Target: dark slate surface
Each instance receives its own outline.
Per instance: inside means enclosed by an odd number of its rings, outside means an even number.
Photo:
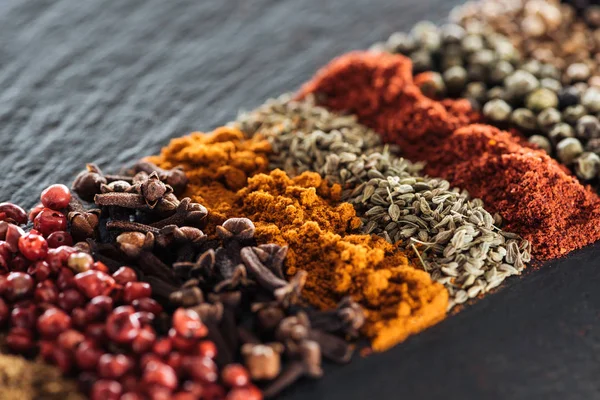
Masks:
[[[237,1],[155,0],[0,0],[0,200],[13,200],[30,207],[43,186],[56,181],[68,183],[85,162],[93,161],[113,171],[135,158],[155,152],[170,139],[193,130],[209,130],[233,118],[239,109],[255,107],[270,96],[295,89],[331,58],[349,50],[363,48],[399,29],[406,29],[423,17],[439,22],[458,1],[440,0],[286,0]],[[600,250],[596,245],[509,282],[503,289],[386,353],[360,358],[346,367],[327,367],[327,376],[320,381],[307,381],[286,393],[285,399],[342,399],[585,399],[600,398],[600,291],[595,289],[600,276],[597,266]]]

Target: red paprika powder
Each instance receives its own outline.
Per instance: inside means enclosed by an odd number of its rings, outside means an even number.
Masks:
[[[600,239],[600,198],[591,189],[580,184],[566,169],[542,151],[531,148],[522,136],[500,130],[489,125],[475,124],[481,118],[465,99],[437,101],[425,97],[413,81],[411,61],[405,56],[371,52],[352,52],[334,60],[320,71],[313,79],[302,87],[298,98],[313,92],[321,104],[333,110],[355,113],[361,122],[381,133],[385,140],[401,145],[404,156],[415,161],[427,161],[426,172],[431,175],[444,177],[454,185],[467,189],[472,196],[482,198],[489,210],[499,212],[505,220],[505,229],[519,234],[532,242],[533,255],[539,260],[555,258]]]

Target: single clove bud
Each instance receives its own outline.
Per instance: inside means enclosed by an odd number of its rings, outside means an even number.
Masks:
[[[94,200],[94,195],[101,193],[101,185],[106,184],[108,180],[103,176],[102,172],[98,166],[94,164],[87,164],[86,169],[79,174],[73,182],[72,189],[82,200],[90,202]]]
[[[272,398],[303,376],[307,376],[313,378],[320,378],[323,374],[321,366],[321,355],[319,346],[315,341],[304,340],[299,347],[300,351],[299,353],[300,359],[292,361],[283,371],[279,376],[264,389],[263,394],[265,398]]]
[[[154,245],[154,235],[150,232],[145,233],[139,232],[126,232],[119,235],[116,239],[119,249],[129,257],[134,258],[139,257],[141,253],[152,249]]]
[[[248,271],[249,275],[255,279],[260,286],[273,293],[277,289],[287,286],[288,282],[278,277],[266,267],[261,262],[252,247],[244,247],[240,253],[242,260]]]
[[[217,226],[217,233],[221,239],[230,239],[234,238],[241,241],[244,240],[252,239],[255,231],[255,227],[253,223],[247,218],[230,218],[223,223],[222,226]]]
[[[161,180],[172,187],[175,194],[182,194],[188,184],[188,179],[182,167],[176,167],[170,170],[163,169],[149,162],[141,161],[136,163],[133,168],[134,172],[144,172],[147,174],[157,173]]]
[[[199,228],[203,228],[208,213],[207,209],[203,206],[197,203],[192,203],[190,198],[186,197],[180,201],[174,209],[175,213],[172,215],[159,221],[149,224],[156,228],[161,228],[170,225],[175,225],[180,227],[185,226],[189,226]],[[172,196],[170,195],[164,197],[156,208],[160,209],[161,202],[165,202],[165,198]]]

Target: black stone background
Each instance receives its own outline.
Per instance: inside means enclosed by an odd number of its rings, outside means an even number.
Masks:
[[[232,119],[239,110],[253,108],[271,96],[295,89],[331,58],[349,50],[363,48],[399,29],[407,29],[423,17],[440,22],[458,0],[216,0],[0,0],[0,200],[16,201],[29,208],[45,185],[57,182],[69,183],[86,162],[95,161],[107,170],[115,170],[137,158],[158,151],[169,139],[196,130],[208,131]],[[327,366],[325,379],[305,382],[286,392],[286,399],[600,399],[600,335],[599,246],[592,246],[508,282],[501,290],[387,352],[361,358],[344,367]]]

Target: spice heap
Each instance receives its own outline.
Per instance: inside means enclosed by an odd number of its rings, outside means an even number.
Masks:
[[[233,195],[225,183],[206,178],[197,172],[219,161],[220,153],[213,150],[213,140],[194,135],[185,139],[186,147],[181,147],[181,140],[175,140],[161,152],[161,156],[150,159],[164,167],[172,167],[183,161],[183,167],[190,177],[191,186],[185,193],[193,198],[201,198],[207,191],[227,193],[211,212],[247,217],[255,223],[257,243],[272,243],[289,248],[286,260],[286,274],[292,278],[300,269],[307,272],[303,293],[308,302],[321,309],[331,309],[347,295],[365,308],[367,320],[363,332],[371,338],[373,349],[383,350],[444,318],[448,300],[448,294],[441,285],[434,283],[426,272],[415,269],[398,249],[382,239],[359,234],[360,220],[351,204],[340,202],[341,189],[339,185],[330,185],[316,173],[305,172],[294,178],[288,177],[284,172],[275,170],[268,175],[256,174],[248,180],[246,186]],[[260,158],[262,167],[262,154],[255,151],[256,143],[262,143],[260,150],[272,147],[259,134],[245,140],[240,130],[230,127],[216,130],[221,133],[226,129],[236,134],[229,135],[235,143],[230,145],[245,153],[249,160]],[[254,163],[244,165],[245,173],[259,172]],[[186,159],[188,154],[207,154],[212,156]],[[220,142],[216,148],[228,146]]]
[[[552,1],[483,0],[458,7],[453,13],[461,25],[449,24],[439,28],[428,22],[417,23],[410,33],[394,33],[386,43],[376,45],[378,49],[410,56],[415,74],[415,82],[427,96],[438,99],[448,96],[468,98],[477,109],[481,109],[487,121],[502,127],[513,127],[528,135],[530,142],[538,146],[570,167],[581,180],[597,184],[600,170],[600,76],[596,57],[600,44],[600,8],[588,7],[582,16],[578,16],[571,6]]]
[[[60,370],[41,361],[31,361],[27,360],[22,357],[2,354],[0,357],[0,398],[4,400],[81,400],[85,397],[78,393],[77,386],[74,382],[63,378]]]
[[[416,245],[422,250],[421,261],[433,279],[445,285],[450,295],[449,309],[497,286],[508,276],[521,273],[525,262],[530,261],[529,244],[512,234],[496,230],[502,224],[499,215],[493,216],[484,209],[481,200],[471,200],[466,192],[451,188],[447,181],[420,175],[421,166],[399,157],[395,148],[383,145],[380,137],[373,131],[358,123],[354,116],[339,116],[315,105],[312,98],[297,103],[285,96],[278,99],[271,100],[257,110],[240,116],[236,122],[246,134],[259,135],[268,139],[272,146],[274,154],[270,156],[270,167],[283,169],[292,176],[305,171],[316,171],[329,182],[343,185],[342,200],[347,201],[354,206],[363,223],[363,232],[378,234],[391,243],[401,242],[405,251],[418,252]]]
[[[103,232],[100,225],[106,224],[108,229],[120,229],[110,225],[114,217],[125,215],[124,209],[132,209],[142,199],[146,208],[137,210],[142,214],[152,214],[156,217],[164,213],[171,196],[153,197],[161,190],[154,173],[138,185],[139,191],[115,192],[116,188],[123,189],[128,182],[120,180],[100,185],[100,189],[108,192],[99,195],[99,203],[109,203],[123,194],[128,199],[123,208],[85,211],[64,185],[53,185],[41,194],[42,207],[35,207],[29,215],[36,229],[26,232],[18,226],[27,223],[27,214],[15,204],[1,203],[2,219],[0,223],[0,258],[1,274],[0,322],[9,327],[5,346],[12,351],[29,356],[38,354],[44,361],[54,364],[65,374],[75,373],[82,389],[93,400],[180,398],[197,398],[201,393],[211,398],[230,398],[261,399],[260,391],[250,383],[249,374],[243,366],[231,363],[218,366],[215,362],[217,349],[215,343],[208,339],[209,329],[195,310],[175,308],[172,317],[164,312],[162,306],[153,299],[153,287],[139,278],[151,279],[158,262],[148,253],[133,255],[134,241],[120,241],[131,260],[142,259],[138,273],[130,267],[97,261],[90,253],[109,261],[107,257],[97,254],[102,246],[93,239]],[[95,184],[94,179],[106,179],[95,167],[78,178],[78,187],[88,190]],[[28,377],[25,370],[14,370],[21,381],[31,383],[25,390],[36,390],[36,381]],[[199,233],[197,229],[183,225],[171,230],[179,241],[182,234]],[[71,245],[71,237],[88,237],[87,241]],[[192,214],[186,222],[198,222],[198,214]],[[157,235],[157,240],[163,245],[169,237]],[[61,230],[66,228],[70,219],[70,233]],[[144,250],[149,251],[149,245],[144,242]]]
[[[445,177],[452,183],[469,191],[472,195],[482,199],[490,211],[499,212],[506,224],[504,229],[517,233],[531,242],[534,256],[541,260],[558,257],[599,239],[600,198],[565,172],[563,168],[541,151],[529,148],[520,137],[486,125],[468,125],[468,112],[462,113],[463,125],[458,127],[456,113],[441,111],[456,109],[464,100],[449,100],[439,103],[423,95],[412,80],[410,60],[403,56],[369,52],[354,52],[336,59],[318,73],[314,79],[303,87],[300,96],[312,93],[328,108],[356,113],[361,122],[382,133],[385,139],[400,145],[404,156],[410,159],[429,162],[424,170],[432,175]]]
[[[146,162],[139,162],[131,171],[135,176],[105,176],[97,167],[91,166],[78,177],[74,185],[76,192],[87,199],[93,196],[96,206],[103,207],[100,222],[108,231],[108,237],[100,237],[100,244],[90,241],[93,254],[111,268],[126,262],[150,284],[155,297],[172,307],[183,307],[206,326],[205,334],[217,347],[215,363],[203,366],[214,382],[217,378],[217,365],[225,371],[234,367],[242,375],[234,386],[247,391],[246,398],[258,398],[259,392],[248,383],[250,379],[267,382],[264,386],[264,396],[272,397],[302,376],[321,377],[321,356],[338,363],[349,362],[354,349],[344,338],[356,338],[365,318],[360,307],[350,299],[339,296],[332,304],[332,311],[322,312],[303,309],[304,282],[314,282],[314,277],[307,278],[303,264],[295,264],[295,256],[287,257],[288,247],[269,240],[257,242],[254,231],[260,237],[261,233],[248,218],[229,218],[209,229],[215,233],[210,238],[199,229],[211,224],[204,207],[185,197],[180,201],[173,197],[174,188],[164,183],[171,179],[181,184],[178,192],[184,192],[186,178],[181,169],[164,170]],[[347,224],[344,207],[334,209],[343,227]],[[198,171],[189,174],[193,180],[212,179]],[[241,352],[248,371],[233,363]],[[181,352],[193,346],[181,338]],[[247,194],[247,206],[254,208],[252,194]],[[287,281],[284,274],[285,266],[292,277]],[[228,147],[222,141],[217,141],[216,148]],[[244,216],[253,214],[242,208]],[[332,224],[339,223],[333,218],[329,219]],[[288,216],[293,215],[286,204]],[[178,153],[187,151],[178,147]],[[291,274],[291,265],[297,266]],[[223,136],[223,129],[216,134]],[[88,183],[100,182],[99,186]]]

